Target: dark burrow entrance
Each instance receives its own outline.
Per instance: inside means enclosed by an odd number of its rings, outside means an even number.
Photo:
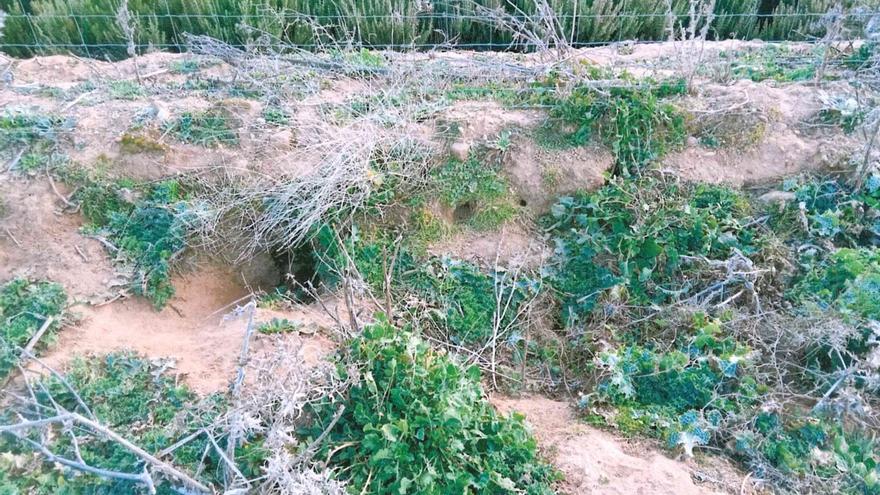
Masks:
[[[305,288],[313,287],[316,291],[320,286],[320,278],[318,274],[319,260],[310,242],[307,242],[290,249],[273,251],[273,257],[275,264],[282,276],[282,284],[293,299],[299,302],[312,302],[314,298],[313,294]]]

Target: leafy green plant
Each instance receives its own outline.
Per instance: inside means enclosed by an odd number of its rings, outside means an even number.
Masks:
[[[72,128],[73,122],[58,116],[17,112],[6,112],[0,116],[0,148],[16,144],[26,144],[53,143],[61,133]]]
[[[50,398],[69,411],[80,411],[79,398],[87,405],[98,421],[150,452],[157,452],[167,447],[188,431],[207,426],[217,412],[219,398],[210,398],[197,407],[197,398],[192,392],[164,373],[162,364],[133,354],[119,353],[101,357],[77,358],[70,364],[64,378],[70,387],[54,376],[44,380],[37,397],[41,404],[51,407]],[[121,493],[148,494],[144,485],[125,480],[109,479],[59,468],[51,463],[40,460],[35,464],[28,460],[29,447],[10,436],[1,436],[0,451],[4,452],[4,461],[0,461],[0,473],[8,473],[4,481],[0,481],[0,489],[10,490],[3,493],[76,493],[100,495]],[[81,430],[76,432],[80,439],[76,446],[59,427],[49,438],[47,447],[63,456],[74,459],[81,455],[84,461],[99,468],[134,473],[144,470],[142,461],[119,444]],[[203,458],[206,464],[201,476],[210,481],[217,481],[219,459],[214,454],[203,457],[209,442],[206,438],[197,438],[174,451],[172,462],[194,472]],[[157,492],[164,495],[176,493],[171,483],[163,483],[157,485]],[[75,389],[79,399],[72,393]]]
[[[200,112],[185,112],[171,125],[172,133],[183,142],[209,147],[214,147],[220,145],[235,145],[239,142],[237,132],[231,127],[231,116],[220,109],[213,109]]]
[[[270,321],[259,324],[257,328],[260,333],[269,335],[276,334],[281,334],[297,332],[302,327],[302,323],[284,318],[272,318]]]
[[[862,44],[855,50],[844,58],[843,62],[846,67],[853,70],[859,70],[868,66],[877,51],[878,42],[867,42]]]
[[[863,249],[842,248],[832,253],[823,261],[815,264],[796,284],[789,293],[789,298],[803,303],[808,302],[817,304],[823,309],[835,309],[845,314],[851,314],[857,317],[880,321],[880,252],[877,248]]]
[[[263,111],[263,117],[266,122],[272,124],[282,126],[288,124],[290,117],[285,110],[276,106],[266,106]]]
[[[719,320],[709,319],[702,313],[696,313],[691,329],[673,343],[678,348],[662,352],[636,345],[632,345],[601,354],[600,361],[608,376],[596,390],[601,399],[619,405],[649,408],[673,424],[673,420],[694,410],[708,411],[712,409],[725,414],[735,412],[755,398],[756,384],[754,378],[743,377],[750,350],[722,332]]]
[[[671,149],[683,144],[686,135],[684,116],[674,105],[664,102],[663,98],[686,93],[685,81],[678,80],[663,83],[644,82],[645,89],[622,87],[610,87],[607,95],[588,85],[575,87],[565,98],[560,99],[554,95],[544,98],[545,102],[551,105],[551,117],[566,125],[572,126],[574,130],[568,134],[568,140],[575,145],[587,144],[595,134],[611,149],[616,161],[614,170],[615,174],[627,176],[636,173]],[[554,84],[552,79],[544,84]]]
[[[731,76],[740,79],[749,79],[756,82],[771,80],[779,82],[791,82],[813,80],[816,76],[817,67],[822,58],[808,53],[795,53],[792,48],[783,45],[769,45],[757,50],[751,50],[724,55],[732,60],[731,65]]]
[[[451,160],[432,171],[433,184],[429,187],[439,198],[443,204],[455,210],[455,220],[481,230],[491,230],[514,218],[517,212],[508,183],[500,172],[499,165],[484,162],[474,154],[465,161]]]
[[[484,272],[472,264],[445,258],[432,259],[423,272],[404,281],[412,290],[438,307],[439,311],[436,316],[436,322],[441,325],[448,337],[455,343],[462,344],[484,343],[491,336],[496,323],[505,328],[510,324],[521,303],[540,290],[540,281],[526,279],[511,281],[504,272],[497,273],[493,271]],[[504,315],[497,315],[496,297],[505,302],[509,301],[509,305]],[[503,321],[495,322],[496,317]]]
[[[380,494],[524,493],[536,495],[553,493],[552,482],[557,478],[553,469],[539,459],[535,442],[524,426],[522,416],[500,417],[483,397],[477,368],[465,369],[409,332],[381,322],[365,328],[363,334],[351,343],[349,351],[355,363],[361,363],[362,370],[349,372],[341,363],[339,373],[354,381],[347,395],[317,406],[315,413],[320,420],[311,434],[318,435],[342,406],[342,413],[329,435],[322,456],[327,456],[353,491]]]
[[[60,327],[61,317],[66,307],[67,297],[64,290],[59,284],[48,282],[33,282],[19,278],[7,282],[0,287],[0,380],[4,379],[14,368],[19,358],[19,348],[25,347],[31,339],[45,324],[50,323],[40,342],[44,344],[51,339],[52,333]]]
[[[132,291],[150,299],[157,308],[162,308],[175,291],[170,281],[170,272],[173,260],[186,248],[187,222],[187,207],[180,184],[176,181],[170,180],[143,187],[143,198],[132,203],[124,199],[117,185],[98,181],[87,181],[78,191],[75,197],[80,203],[84,215],[91,223],[88,228],[105,236],[116,249],[117,261],[129,266],[133,270]]]
[[[856,99],[838,95],[831,95],[833,96],[823,97],[823,106],[816,117],[818,121],[825,124],[838,126],[843,129],[845,133],[851,134],[862,125],[869,111],[869,106],[864,104],[860,104]]]
[[[869,176],[860,189],[856,190],[850,185],[839,179],[786,180],[783,184],[782,190],[795,194],[795,201],[789,201],[783,209],[773,208],[769,211],[770,215],[771,227],[793,243],[806,241],[831,242],[838,247],[848,247],[871,246],[880,243],[880,176],[875,174]]]
[[[462,345],[483,344],[492,334],[498,309],[496,297],[505,302],[506,310],[497,323],[504,329],[511,325],[520,305],[541,290],[541,281],[524,277],[514,280],[505,272],[485,271],[470,263],[445,257],[419,257],[407,246],[396,249],[389,239],[381,237],[370,238],[356,234],[347,239],[345,248],[359,272],[375,293],[384,293],[385,270],[391,270],[392,290],[400,294],[416,296],[430,305],[431,311],[427,314],[416,311],[412,316],[417,319],[426,318],[454,343]],[[316,247],[321,254],[317,272],[322,282],[332,288],[339,282],[336,275],[338,268],[346,266],[347,258],[341,251],[336,238],[331,236],[328,230],[316,236]],[[397,257],[392,271],[389,263],[396,250]]]
[[[175,60],[171,62],[170,67],[170,72],[177,74],[192,74],[198,72],[200,68],[199,61],[194,59],[183,59],[181,60]]]
[[[700,271],[707,267],[690,261],[694,256],[724,261],[736,250],[746,256],[758,254],[762,249],[765,233],[750,223],[753,211],[745,197],[723,186],[681,184],[672,180],[647,176],[635,181],[613,179],[604,187],[595,192],[560,198],[543,221],[556,246],[549,272],[550,280],[562,296],[563,321],[573,321],[589,316],[603,296],[622,303],[646,305],[661,304],[683,299],[700,290]]]
[[[870,434],[863,430],[846,427],[840,422],[822,416],[785,416],[776,411],[758,413],[753,420],[750,429],[736,436],[735,453],[746,460],[760,472],[766,472],[769,465],[789,475],[815,474],[827,479],[839,479],[841,493],[861,493],[875,495],[880,493],[880,450]]]
[[[144,90],[142,86],[135,81],[120,80],[118,81],[112,81],[109,85],[109,93],[112,99],[127,100],[135,100],[145,95]]]

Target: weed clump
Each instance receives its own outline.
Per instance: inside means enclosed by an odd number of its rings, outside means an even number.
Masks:
[[[175,379],[162,373],[163,365],[133,354],[119,353],[99,357],[74,359],[64,377],[70,388],[55,376],[44,380],[37,398],[40,404],[51,409],[55,403],[69,411],[82,411],[79,400],[70,390],[75,390],[97,420],[149,452],[157,452],[171,445],[182,432],[207,426],[212,418],[211,400],[206,401],[205,408],[196,407],[196,396],[190,390],[177,384]],[[28,493],[32,492],[108,494],[121,493],[149,493],[142,484],[127,480],[109,479],[61,468],[49,462],[34,461],[9,435],[0,439],[0,451],[5,453],[0,468],[0,491],[7,493]],[[143,471],[143,461],[121,445],[81,429],[76,434],[80,439],[75,445],[60,426],[47,438],[46,447],[61,456],[71,459],[81,458],[89,464],[103,469],[135,473]],[[203,437],[182,446],[173,452],[173,462],[195,472],[209,441]],[[202,476],[209,478],[215,475],[219,460],[215,453],[204,457],[206,464]],[[175,493],[171,483],[157,483],[158,493],[166,494]],[[215,397],[214,406],[219,404]]]
[[[584,145],[597,136],[611,149],[615,159],[614,173],[623,176],[634,175],[671,149],[683,144],[686,136],[684,115],[671,103],[664,102],[664,98],[686,93],[686,86],[683,80],[659,83],[647,81],[644,88],[613,87],[602,93],[589,85],[576,86],[564,98],[553,93],[540,97],[543,104],[549,104],[551,118],[574,129],[565,137],[569,143],[577,146]],[[545,85],[554,85],[558,83],[551,78]],[[544,130],[555,134],[559,131]],[[554,126],[552,119],[549,125]]]
[[[752,211],[745,197],[723,186],[681,184],[672,180],[647,176],[635,181],[615,179],[596,192],[561,198],[543,221],[556,246],[550,279],[562,295],[563,320],[570,323],[588,317],[599,302],[605,300],[607,312],[619,305],[659,305],[686,299],[701,293],[707,282],[703,277],[707,269],[705,260],[726,260],[738,253],[746,258],[761,253],[765,235],[761,228],[751,223]]]
[[[185,59],[181,60],[175,60],[171,62],[170,67],[170,71],[175,74],[192,74],[198,72],[200,69],[200,65],[198,60],[194,59]]]
[[[302,326],[302,323],[284,318],[272,318],[270,321],[262,323],[257,327],[258,332],[268,335],[292,333],[297,332]]]
[[[182,188],[177,181],[170,180],[141,188],[142,197],[132,202],[124,198],[117,185],[94,181],[90,181],[81,187],[75,197],[80,203],[84,216],[91,223],[85,228],[93,233],[105,237],[115,254],[117,261],[133,270],[131,288],[134,293],[148,297],[157,308],[162,308],[175,292],[170,280],[170,273],[173,260],[185,249],[188,230],[187,207]]]
[[[445,257],[419,257],[411,246],[394,247],[391,240],[381,236],[370,237],[362,234],[350,237],[343,249],[327,227],[316,239],[315,247],[320,261],[316,271],[321,282],[330,287],[339,286],[339,267],[347,266],[348,256],[367,285],[377,294],[385,291],[385,270],[390,272],[392,285],[389,289],[395,292],[398,299],[416,298],[431,309],[425,314],[416,307],[409,316],[426,324],[445,338],[458,345],[482,345],[493,335],[493,328],[510,329],[516,326],[516,316],[521,305],[540,291],[541,280],[522,277],[515,279],[503,270],[484,270],[474,264]],[[499,300],[506,310],[500,314],[496,305]],[[404,311],[410,312],[409,308],[400,308]],[[389,265],[394,257],[394,266]]]
[[[739,79],[747,79],[757,82],[768,80],[780,82],[790,82],[807,81],[815,79],[821,57],[808,54],[796,53],[790,48],[783,45],[769,45],[758,50],[753,50],[732,54],[724,52],[720,54],[722,58],[732,58],[730,72],[732,77]]]
[[[60,133],[70,129],[74,124],[70,121],[57,116],[27,113],[23,112],[7,112],[0,116],[0,147],[5,147],[17,144],[22,145],[45,145],[53,143],[58,139]]]
[[[814,303],[822,310],[833,309],[845,315],[850,315],[858,319],[869,319],[880,321],[880,252],[877,248],[863,249],[842,248],[830,254],[823,262],[811,264],[807,272],[796,284],[789,293],[790,298],[801,303]]]
[[[346,396],[319,405],[315,411],[322,424],[327,424],[341,405],[346,407],[331,432],[320,456],[327,456],[353,491],[375,493],[505,493],[550,494],[556,475],[552,468],[539,459],[535,441],[526,429],[521,416],[500,417],[483,397],[477,368],[465,369],[409,332],[395,328],[387,323],[379,323],[364,329],[363,335],[351,342],[350,351],[353,361],[364,364],[360,371],[340,369],[341,374],[354,382]],[[312,435],[319,435],[321,428],[316,428]]]
[[[770,210],[770,226],[791,242],[805,242],[832,243],[837,247],[849,247],[870,246],[880,244],[880,175],[873,174],[869,176],[863,185],[858,189],[838,179],[824,179],[799,181],[795,179],[785,181],[782,186],[783,191],[794,194],[794,201],[787,202],[783,207]]]
[[[199,112],[184,112],[171,126],[171,132],[180,140],[184,142],[209,147],[214,147],[222,145],[238,145],[238,135],[232,125],[234,117],[222,109],[217,108]]]
[[[0,286],[0,380],[4,379],[15,367],[20,355],[20,348],[24,348],[45,323],[50,322],[47,332],[42,338],[41,343],[43,344],[50,339],[53,332],[60,327],[60,317],[67,306],[67,296],[64,290],[59,284],[48,282],[32,282],[25,279],[13,279]]]
[[[121,100],[135,100],[145,95],[143,87],[137,83],[132,81],[121,80],[111,82],[109,86],[109,93],[111,98]]]
[[[491,230],[514,218],[517,212],[509,186],[499,170],[499,166],[484,162],[473,155],[464,161],[451,160],[432,171],[433,189],[443,204],[454,210],[455,220],[479,230]]]

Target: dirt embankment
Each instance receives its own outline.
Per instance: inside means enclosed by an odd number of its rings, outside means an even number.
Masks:
[[[493,397],[492,402],[501,413],[522,413],[535,435],[542,453],[558,467],[565,477],[559,488],[568,495],[708,495],[734,492],[734,487],[739,488],[742,477],[736,470],[714,458],[711,466],[700,466],[695,460],[688,463],[671,459],[656,447],[645,441],[629,441],[582,423],[576,419],[568,403],[537,396],[517,399]],[[719,482],[710,484],[697,484],[694,480],[695,475],[705,469],[711,469]]]
[[[169,70],[170,63],[186,59],[186,55],[152,54],[133,60],[112,64],[58,56],[13,62],[14,82],[0,87],[0,107],[62,116],[75,124],[59,139],[64,152],[85,167],[99,167],[111,176],[151,180],[174,174],[208,170],[289,175],[310,167],[291,158],[297,130],[266,126],[263,102],[155,89],[185,82],[187,77]],[[162,312],[140,299],[120,299],[108,304],[74,306],[80,322],[64,327],[45,361],[61,368],[77,354],[132,350],[153,358],[172,358],[188,384],[202,394],[223,390],[232,378],[245,330],[245,318],[225,318],[249,291],[238,270],[206,264],[174,279],[177,295]],[[804,171],[837,166],[857,143],[837,128],[813,129],[808,123],[821,107],[822,89],[804,85],[742,82],[706,85],[676,103],[698,123],[713,122],[737,139],[738,146],[713,148],[695,138],[663,159],[661,166],[688,180],[735,184],[772,180]],[[80,234],[81,216],[63,212],[69,190],[43,176],[27,179],[0,172],[0,282],[18,276],[57,280],[78,303],[109,301],[122,285],[101,242]],[[693,481],[698,466],[669,459],[657,449],[631,443],[578,422],[565,403],[536,397],[518,400],[495,398],[499,411],[522,411],[533,428],[543,451],[567,475],[562,488],[570,494],[702,494],[739,488],[734,469],[721,485],[700,485]],[[494,102],[459,102],[440,117],[463,124],[454,144],[459,153],[508,129],[515,130],[503,167],[521,205],[537,215],[546,211],[558,195],[601,186],[614,159],[602,146],[553,151],[541,146],[531,134],[547,115],[541,111],[510,110]],[[431,246],[430,252],[492,263],[496,256],[503,261],[527,254],[541,260],[547,248],[527,221],[492,234],[463,233]],[[207,148],[174,140],[164,126],[184,113],[220,107],[234,116],[238,145]],[[595,63],[634,64],[669,55],[659,44],[621,55],[608,47],[580,53]],[[284,317],[326,330],[333,322],[316,306],[281,312],[258,310],[257,321]],[[305,360],[315,362],[330,353],[335,345],[321,329],[313,335],[292,335],[285,338],[302,341]],[[338,79],[304,104],[319,105],[327,98],[340,104],[359,85]],[[112,82],[139,80],[156,91],[129,99],[111,98],[106,91]],[[214,62],[202,69],[201,78],[230,82],[235,78],[226,64]],[[131,131],[147,138],[152,145],[133,150],[122,145],[122,137]],[[85,84],[96,85],[70,100],[51,97],[52,90],[68,91]],[[270,341],[257,334],[252,352],[264,352]],[[146,130],[138,126],[144,115],[153,120]]]

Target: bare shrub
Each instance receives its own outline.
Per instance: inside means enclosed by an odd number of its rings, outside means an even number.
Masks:
[[[265,440],[264,447],[271,453],[267,459],[264,468],[265,474],[259,484],[261,493],[333,495],[345,493],[344,485],[332,479],[330,471],[316,469],[312,459],[322,438],[307,446],[301,446],[296,430],[309,420],[307,408],[311,402],[329,400],[345,392],[348,383],[340,382],[326,365],[312,368],[302,365],[299,348],[279,338],[273,343],[271,353],[253,358],[248,368],[256,374],[243,391],[241,404],[236,416],[241,423],[237,426],[249,434],[259,433]]]
[[[715,8],[716,0],[690,0],[687,19],[687,24],[677,20],[672,0],[666,0],[667,8],[667,25],[668,41],[674,43],[676,64],[679,70],[688,83],[688,87],[692,86],[693,80],[703,61],[704,48],[706,40],[715,17]]]

